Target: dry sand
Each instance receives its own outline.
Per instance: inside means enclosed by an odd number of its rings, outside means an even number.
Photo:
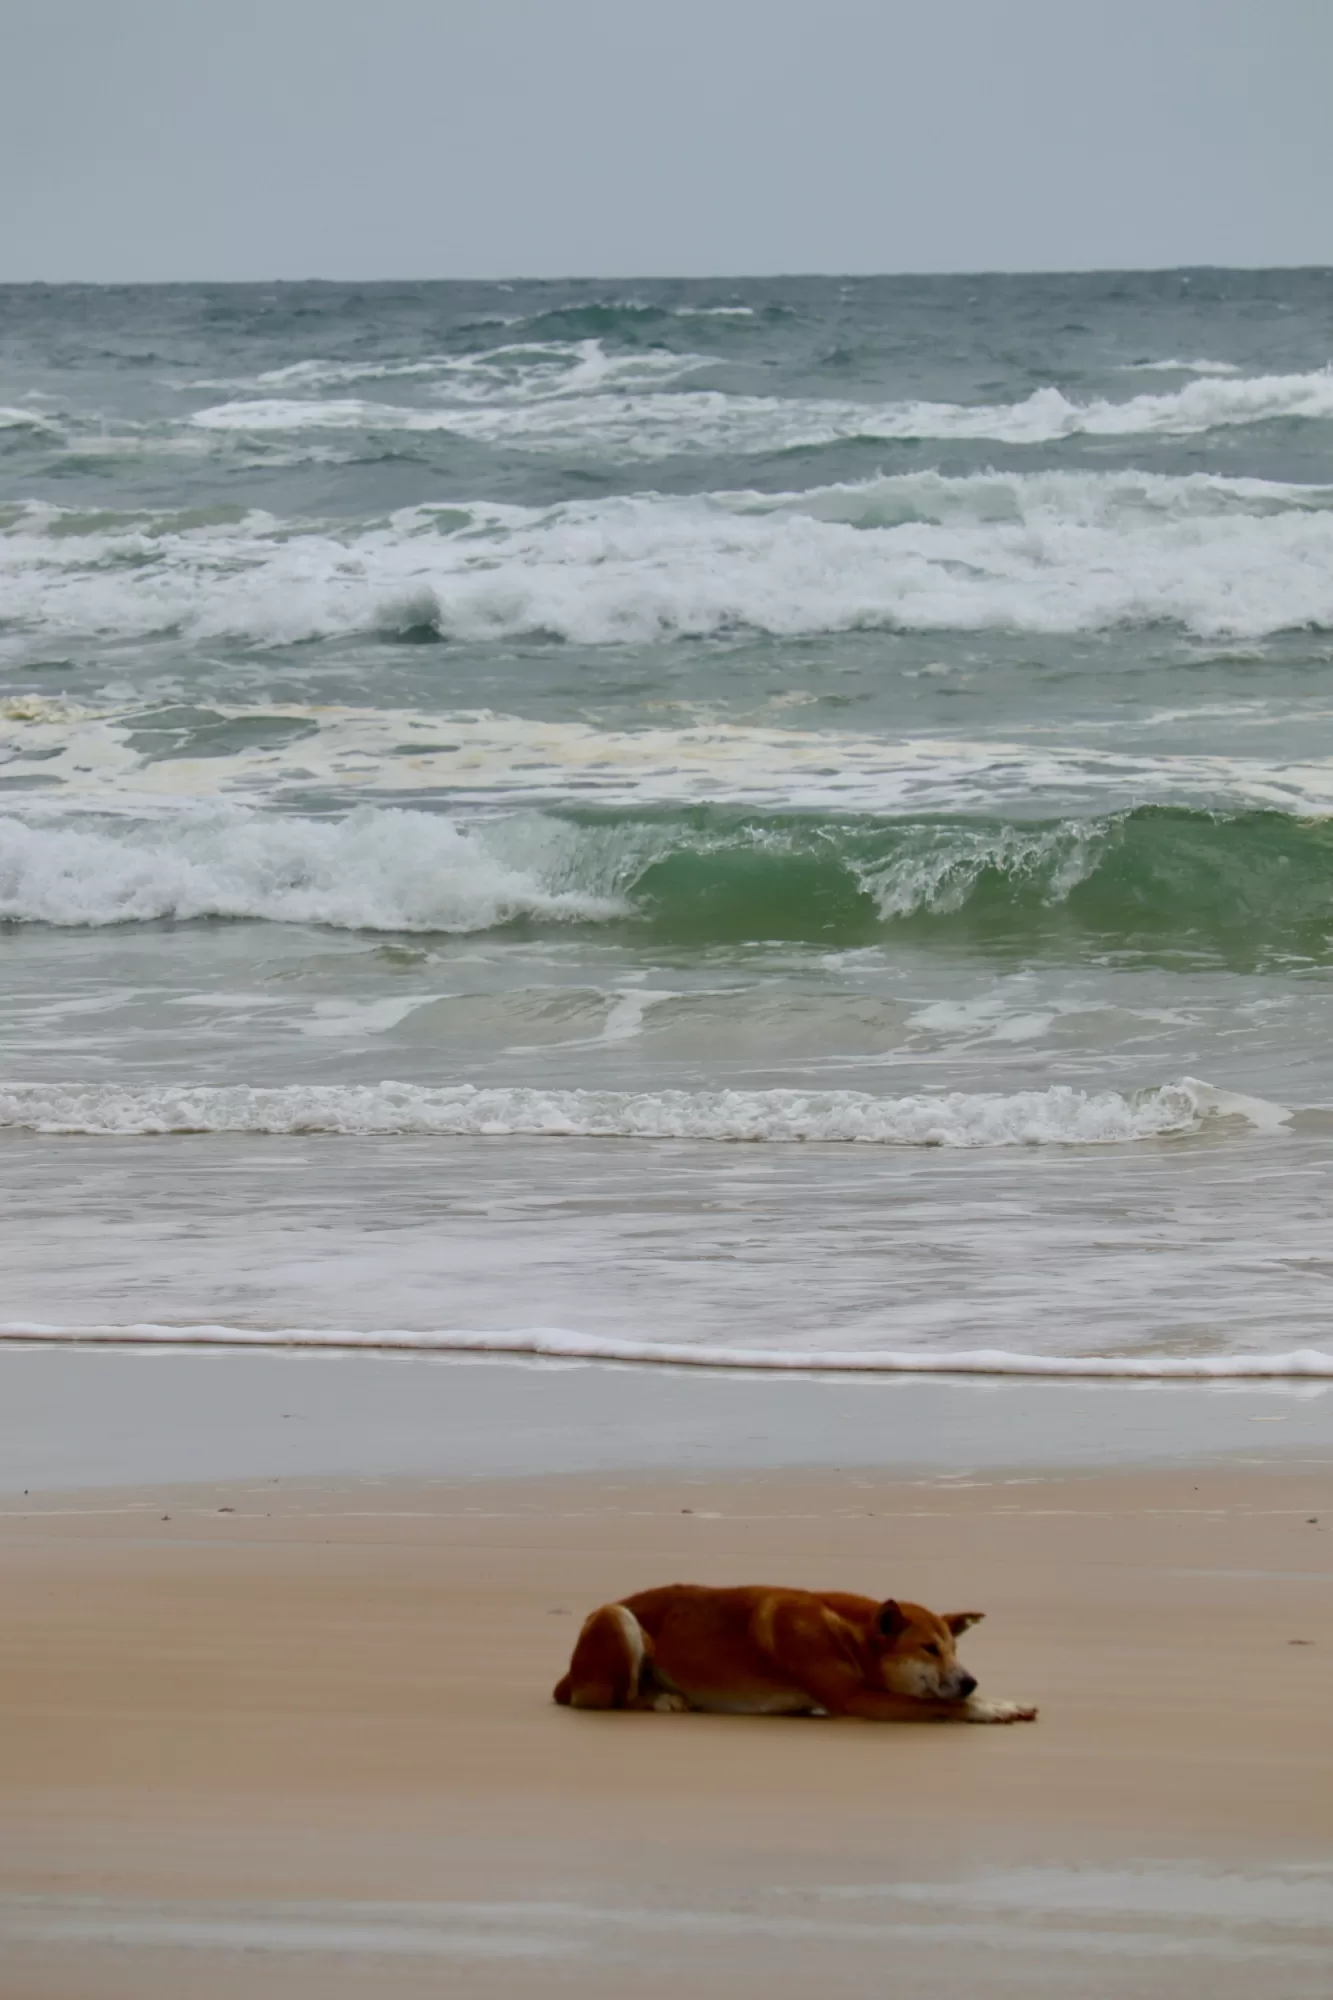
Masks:
[[[708,1995],[1155,1996],[1326,1996],[1333,1978],[1333,1466],[1316,1456],[1275,1468],[896,1479],[871,1471],[427,1482],[350,1479],[13,1497],[0,1514],[0,1785],[0,1995],[11,2000],[342,2000],[343,1995]],[[549,1704],[580,1614],[609,1595],[675,1578],[829,1584],[988,1610],[964,1650],[985,1691],[1040,1701],[1035,1727],[920,1730],[807,1720],[575,1715]]]

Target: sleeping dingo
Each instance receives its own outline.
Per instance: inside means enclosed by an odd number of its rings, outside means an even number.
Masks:
[[[1035,1706],[977,1698],[977,1683],[957,1659],[955,1639],[984,1615],[975,1611],[936,1615],[917,1605],[850,1594],[752,1586],[729,1588],[669,1585],[602,1606],[584,1621],[568,1672],[554,1689],[555,1702],[581,1709],[697,1710],[732,1714],[849,1716],[878,1721],[943,1721],[1010,1723],[1035,1719]]]

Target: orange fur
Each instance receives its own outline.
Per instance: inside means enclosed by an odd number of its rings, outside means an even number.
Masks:
[[[957,1659],[956,1638],[983,1615],[969,1612],[937,1615],[921,1606],[842,1593],[750,1586],[721,1589],[679,1584],[643,1592],[596,1609],[583,1624],[568,1672],[553,1692],[562,1705],[588,1709],[692,1709],[732,1713],[849,1715],[871,1720],[1005,1722],[1034,1719],[1034,1707],[975,1698],[976,1682]]]

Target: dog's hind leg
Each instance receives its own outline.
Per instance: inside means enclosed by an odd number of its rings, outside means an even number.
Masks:
[[[586,1617],[576,1642],[569,1671],[554,1691],[556,1701],[580,1709],[613,1709],[627,1707],[639,1694],[640,1680],[647,1649],[645,1636],[636,1618],[621,1605],[603,1606]]]
[[[682,1699],[661,1689],[653,1676],[651,1643],[634,1614],[621,1604],[603,1605],[586,1619],[578,1637],[569,1671],[553,1691],[556,1702],[580,1709],[677,1709],[686,1706]]]

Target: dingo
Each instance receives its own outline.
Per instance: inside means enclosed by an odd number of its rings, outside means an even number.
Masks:
[[[937,1615],[915,1604],[875,1600],[851,1594],[753,1586],[729,1588],[670,1585],[603,1606],[584,1621],[568,1672],[554,1689],[555,1702],[581,1709],[695,1710],[732,1714],[852,1716],[870,1720],[1011,1723],[1035,1719],[1034,1706],[976,1698],[977,1682],[957,1660],[955,1638],[983,1617],[978,1611]]]

